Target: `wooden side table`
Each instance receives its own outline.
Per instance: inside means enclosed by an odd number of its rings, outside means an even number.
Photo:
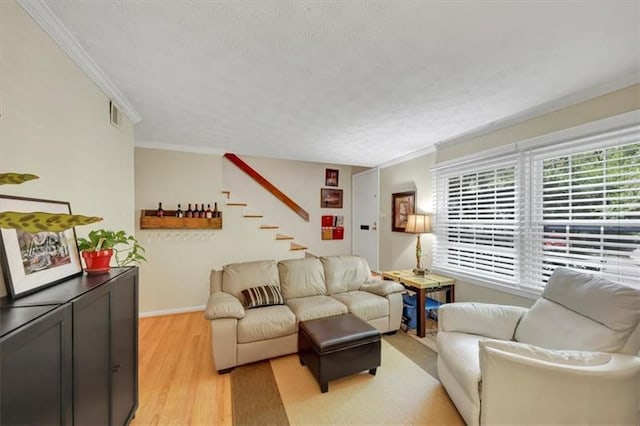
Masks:
[[[417,296],[417,335],[424,338],[426,334],[426,314],[425,305],[427,293],[445,291],[445,303],[451,303],[455,301],[455,280],[451,278],[440,275],[430,273],[424,276],[417,276],[410,270],[397,270],[395,271],[386,271],[382,273],[383,279],[387,279],[395,281],[401,284],[408,289],[416,292]]]

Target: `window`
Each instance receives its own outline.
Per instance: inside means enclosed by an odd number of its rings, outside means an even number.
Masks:
[[[518,267],[518,245],[516,204],[517,194],[516,182],[517,168],[515,164],[458,172],[446,176],[441,180],[443,196],[437,210],[446,212],[440,227],[440,237],[445,241],[442,252],[437,253],[436,263],[443,263],[465,271],[476,272],[511,281],[516,278]]]
[[[559,266],[596,273],[614,281],[640,285],[640,126],[544,148],[513,149],[517,152],[488,161],[444,166],[436,171],[436,246],[434,264],[436,268],[531,292],[540,292],[555,268]]]

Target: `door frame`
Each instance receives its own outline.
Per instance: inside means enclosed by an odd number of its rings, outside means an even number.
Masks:
[[[352,175],[352,224],[352,237],[351,252],[354,253],[357,233],[356,231],[359,230],[359,226],[356,222],[356,210],[357,206],[356,201],[356,194],[354,181],[358,177],[369,174],[374,174],[376,183],[375,185],[376,189],[376,195],[377,203],[375,213],[375,222],[376,226],[375,233],[375,257],[376,265],[368,265],[375,271],[379,271],[380,267],[379,265],[380,261],[380,210],[380,167],[376,167]]]

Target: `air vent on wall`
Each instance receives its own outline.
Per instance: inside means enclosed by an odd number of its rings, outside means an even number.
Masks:
[[[121,119],[120,114],[121,114],[119,110],[115,104],[111,101],[110,102],[110,123],[114,126],[118,128],[120,128],[120,121]]]

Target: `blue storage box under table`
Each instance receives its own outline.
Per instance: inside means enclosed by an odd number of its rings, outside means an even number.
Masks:
[[[417,314],[416,310],[417,302],[417,298],[415,294],[403,294],[403,316],[402,320],[404,324],[406,324],[408,328],[415,329],[417,328]],[[442,303],[432,298],[427,297],[425,301],[425,310],[427,313],[427,317],[437,321],[437,310]]]

